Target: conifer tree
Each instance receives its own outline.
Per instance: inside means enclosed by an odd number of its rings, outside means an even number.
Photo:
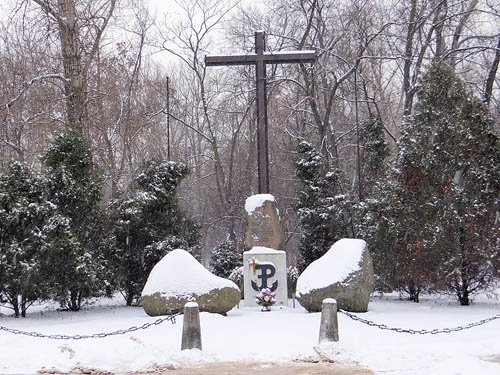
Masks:
[[[74,311],[79,310],[86,299],[98,296],[110,291],[111,279],[107,265],[109,247],[104,222],[104,215],[99,206],[101,187],[101,180],[95,170],[90,147],[80,134],[74,131],[69,131],[56,137],[43,158],[45,164],[48,184],[48,198],[56,207],[61,217],[53,222],[54,234],[57,234],[59,245],[51,254],[50,264],[53,268],[51,279],[53,297],[60,302],[62,306]],[[69,227],[69,231],[65,229],[65,222]]]
[[[373,245],[375,269],[384,284],[409,293],[411,299],[418,302],[418,296],[424,290],[445,289],[454,293],[462,305],[470,304],[469,295],[488,287],[499,264],[498,243],[499,239],[500,151],[498,137],[493,134],[492,124],[482,103],[466,92],[463,84],[445,63],[435,60],[422,80],[417,92],[418,99],[414,115],[406,117],[402,127],[398,156],[391,174],[381,185],[379,201],[372,202],[369,218],[372,226],[369,232]]]
[[[360,154],[361,178],[363,197],[371,198],[376,190],[375,185],[383,177],[387,170],[387,159],[389,155],[389,149],[384,137],[384,128],[380,117],[370,117],[361,123],[360,130],[361,156]]]
[[[349,196],[344,190],[342,185],[343,173],[337,169],[327,170],[320,155],[311,144],[305,141],[301,141],[298,146],[299,159],[296,163],[296,170],[297,176],[301,183],[301,187],[299,191],[299,200],[296,207],[303,233],[299,247],[300,260],[298,265],[301,272],[310,264],[329,250],[332,245],[341,238],[354,236],[354,224],[352,218],[352,202]]]
[[[10,163],[5,174],[0,174],[0,298],[12,306],[15,316],[25,316],[28,308],[35,300],[49,298],[48,285],[44,267],[50,240],[49,229],[46,223],[55,210],[47,201],[43,177],[35,172],[26,164],[15,161]]]
[[[432,146],[440,172],[435,179],[435,194],[439,201],[436,227],[438,234],[437,248],[444,258],[443,262],[438,269],[439,282],[449,291],[455,294],[461,305],[470,305],[470,296],[487,288],[492,282],[500,267],[500,255],[499,251],[500,233],[500,142],[498,136],[494,134],[492,121],[484,104],[466,91],[463,83],[445,63],[434,63],[424,78],[419,99],[419,114],[415,117],[416,124],[433,123]]]
[[[188,173],[187,167],[180,163],[170,162],[154,159],[146,163],[141,174],[135,179],[130,195],[116,210],[116,219],[115,231],[117,250],[115,257],[115,267],[119,276],[120,287],[128,305],[138,304],[142,290],[153,267],[165,255],[170,251],[179,248],[189,251],[192,255],[199,259],[200,255],[199,236],[199,226],[185,214],[178,204],[176,195],[179,184]]]
[[[225,278],[228,278],[232,271],[237,267],[242,266],[242,254],[238,253],[235,242],[228,237],[219,244],[212,252],[210,263],[210,267],[213,273],[218,276]]]

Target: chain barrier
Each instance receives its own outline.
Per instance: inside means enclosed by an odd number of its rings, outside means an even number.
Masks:
[[[48,335],[30,331],[26,331],[0,326],[0,331],[6,332],[19,335],[24,335],[32,337],[62,340],[74,340],[103,338],[116,335],[121,335],[141,330],[147,329],[153,326],[157,326],[169,320],[172,324],[176,324],[176,317],[182,313],[177,313],[150,323],[146,323],[141,326],[133,326],[129,328],[105,333],[99,333],[88,335]],[[475,322],[470,323],[464,326],[459,326],[451,328],[435,329],[430,330],[426,329],[417,330],[392,327],[362,318],[356,315],[343,310],[338,311],[353,320],[383,330],[388,330],[400,333],[427,335],[426,334],[436,335],[436,334],[457,332],[483,325],[492,321],[500,319],[500,314]]]
[[[460,326],[451,328],[435,329],[430,330],[424,329],[419,330],[399,328],[389,327],[385,324],[381,324],[365,319],[361,318],[358,316],[343,310],[339,310],[339,312],[347,316],[352,320],[360,322],[369,326],[375,327],[383,330],[387,330],[394,331],[399,333],[416,334],[424,335],[429,334],[434,335],[444,333],[451,333],[473,328],[490,322],[496,320],[500,319],[500,314],[476,322],[470,323],[464,326]]]
[[[176,322],[175,318],[182,313],[178,313],[164,318],[158,319],[155,321],[150,323],[146,323],[141,326],[133,326],[129,328],[106,333],[99,333],[88,335],[49,335],[43,334],[36,332],[24,331],[0,326],[0,331],[4,331],[10,333],[18,335],[24,335],[33,337],[42,338],[61,340],[74,340],[103,338],[116,335],[122,335],[128,333],[147,329],[153,326],[157,326],[169,320],[173,324],[177,323]]]

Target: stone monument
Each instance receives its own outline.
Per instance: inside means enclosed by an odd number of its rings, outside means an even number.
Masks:
[[[287,293],[286,260],[286,253],[282,250],[277,250],[265,247],[253,247],[252,249],[243,253],[244,285],[245,306],[250,307],[258,306],[255,296],[262,288],[268,288],[271,292],[276,294],[276,299],[275,306],[288,306]]]
[[[284,241],[284,235],[279,214],[274,197],[269,194],[258,194],[247,198],[245,205],[247,217],[247,228],[245,245],[248,251],[243,253],[244,284],[245,306],[250,307],[258,306],[254,296],[263,288],[267,288],[276,295],[275,306],[288,306],[287,293],[286,260],[286,253],[283,249]]]
[[[284,243],[284,236],[279,214],[276,204],[274,196],[267,194],[258,194],[247,198],[245,205],[247,224],[247,229],[245,241],[245,246],[248,251],[256,246],[265,247],[282,251]]]

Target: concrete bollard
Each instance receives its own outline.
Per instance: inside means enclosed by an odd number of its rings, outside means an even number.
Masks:
[[[199,311],[198,304],[195,302],[187,302],[184,307],[184,315],[183,326],[182,341],[181,350],[190,349],[202,349],[201,334]]]
[[[321,322],[320,326],[319,341],[319,345],[323,342],[338,342],[339,340],[338,326],[337,309],[337,304],[336,300],[331,298],[323,299],[322,305]]]

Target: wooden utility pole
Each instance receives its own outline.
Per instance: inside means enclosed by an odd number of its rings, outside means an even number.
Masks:
[[[166,80],[166,98],[167,104],[166,102],[167,110],[167,139],[167,159],[169,162],[171,158],[170,149],[170,97],[169,82],[169,78],[167,75]]]
[[[255,31],[255,53],[230,55],[206,56],[205,61],[206,66],[252,65],[256,66],[256,78],[257,146],[258,188],[258,193],[270,193],[270,188],[269,161],[268,142],[267,121],[266,64],[273,64],[304,63],[314,63],[316,60],[316,52],[311,50],[307,51],[265,52],[265,35],[264,31]]]

